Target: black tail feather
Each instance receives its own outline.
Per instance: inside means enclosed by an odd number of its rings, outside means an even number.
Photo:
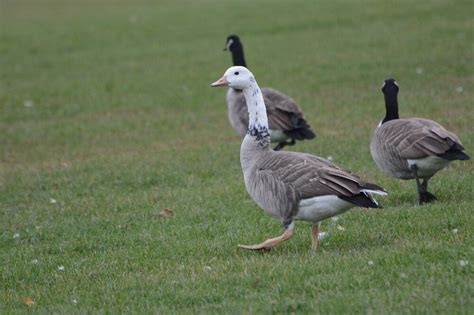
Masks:
[[[313,139],[317,136],[315,134],[310,128],[310,127],[304,118],[298,116],[292,113],[291,118],[291,124],[293,128],[294,129],[284,131],[285,134],[291,138],[294,139],[298,140]]]
[[[289,137],[293,139],[300,140],[310,139],[314,139],[316,136],[312,130],[308,127],[298,128],[286,131],[283,132]]]
[[[468,155],[461,151],[453,148],[442,154],[437,155],[437,156],[450,161],[457,160],[469,160],[470,158]]]
[[[360,207],[369,208],[384,208],[374,200],[370,195],[370,194],[364,192],[360,192],[360,193],[349,197],[345,196],[337,196],[341,199]]]

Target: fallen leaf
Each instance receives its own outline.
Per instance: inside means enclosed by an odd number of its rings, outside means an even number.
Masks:
[[[30,307],[34,306],[35,302],[33,301],[31,297],[25,297],[24,300],[24,304],[28,306],[29,307]]]
[[[164,208],[159,214],[160,216],[167,217],[173,216],[173,212],[172,210],[168,208]]]

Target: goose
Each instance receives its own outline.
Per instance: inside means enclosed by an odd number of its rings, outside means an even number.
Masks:
[[[273,149],[277,151],[288,145],[294,145],[297,140],[313,139],[316,136],[304,118],[303,113],[297,103],[290,97],[272,88],[262,88],[262,92],[267,109],[267,113],[269,122],[269,132],[273,143],[274,142],[279,144]],[[248,118],[248,113],[244,95],[240,89],[228,88],[226,99],[228,108],[228,118],[231,125],[236,132],[243,138],[247,134]],[[228,50],[232,53],[232,57],[234,66],[242,66],[247,67],[245,61],[242,43],[237,35],[229,35],[224,50]]]
[[[226,86],[241,90],[248,105],[249,123],[247,133],[241,145],[240,158],[246,190],[259,207],[282,222],[284,229],[284,233],[277,237],[268,239],[257,245],[239,245],[240,248],[251,250],[267,250],[292,237],[296,219],[312,222],[312,248],[317,249],[319,231],[321,221],[344,212],[355,206],[371,208],[382,208],[372,197],[371,194],[387,195],[385,190],[377,185],[367,182],[353,174],[340,168],[323,158],[303,153],[279,151],[272,150],[268,119],[263,95],[253,75],[247,68],[240,66],[233,66],[227,70],[220,79],[211,84],[212,87]]]
[[[386,115],[375,130],[371,142],[371,155],[377,166],[388,175],[402,180],[415,179],[419,196],[419,204],[431,202],[438,199],[428,191],[428,181],[437,172],[455,160],[468,160],[469,156],[463,152],[464,148],[459,139],[455,134],[447,130],[437,122],[421,118],[399,119],[397,95],[399,91],[399,86],[396,80],[387,78],[384,82],[382,89],[385,99]]]

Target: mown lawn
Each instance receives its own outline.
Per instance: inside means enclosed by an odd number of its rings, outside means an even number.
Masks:
[[[394,76],[401,86],[400,107],[402,117],[418,116],[435,119],[459,135],[470,155],[474,156],[473,101],[473,1],[332,1],[275,0],[255,1],[18,1],[0,0],[0,313],[185,313],[361,313],[380,314],[395,313],[464,314],[474,310],[473,161],[452,163],[429,183],[440,202],[417,207],[415,184],[385,177],[372,162],[368,146],[373,129],[384,115],[381,81]],[[321,225],[327,234],[316,253],[310,251],[310,224],[298,222],[295,238],[266,254],[238,250],[238,243],[256,243],[281,232],[281,224],[262,212],[245,192],[239,161],[240,141],[228,124],[224,99],[225,91],[208,87],[230,66],[230,56],[222,50],[230,32],[241,35],[249,66],[262,86],[273,86],[297,99],[318,136],[316,140],[300,143],[291,149],[333,158],[336,163],[385,187],[391,194],[378,200],[386,207],[380,210],[357,209]],[[174,211],[172,218],[158,215],[164,207]]]

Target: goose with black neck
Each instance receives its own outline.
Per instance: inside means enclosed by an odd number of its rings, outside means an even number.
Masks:
[[[398,99],[399,85],[394,79],[386,79],[383,84],[382,90],[385,100],[386,115],[375,130],[371,142],[371,155],[379,168],[388,175],[402,180],[415,179],[419,197],[419,204],[431,202],[438,199],[428,191],[428,180],[454,160],[468,160],[469,156],[463,152],[464,148],[458,137],[435,121],[419,118],[399,119]]]

